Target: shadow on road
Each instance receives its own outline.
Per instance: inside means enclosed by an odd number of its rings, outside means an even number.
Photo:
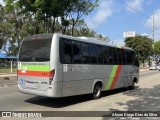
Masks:
[[[128,101],[126,103],[120,102],[124,100],[118,100],[120,101],[116,103],[121,106],[126,106],[127,111],[160,111],[160,85],[157,85],[152,88],[137,88],[133,90],[127,91],[126,91],[122,94],[128,96],[132,96],[137,97],[137,99]],[[152,117],[140,117],[138,118],[135,119],[141,120],[152,119]],[[112,108],[112,109],[109,110],[111,111],[119,111],[121,110],[117,109]],[[113,119],[113,116],[112,118],[108,118],[104,116],[104,120]],[[114,120],[117,119],[125,119],[123,118],[114,117]],[[159,119],[159,117],[154,117],[154,119]],[[129,120],[134,118],[126,118],[129,119]]]
[[[85,95],[80,95],[68,97],[58,98],[53,98],[43,97],[39,96],[28,99],[24,102],[27,102],[33,104],[35,104],[48,107],[55,108],[60,108],[68,106],[75,104],[76,104],[92,100],[92,96],[91,94],[87,94]],[[102,93],[102,97],[106,97],[111,95],[127,91],[130,89],[122,88],[120,89],[113,90],[111,91],[107,91]]]
[[[68,106],[79,103],[91,100],[91,99],[90,95],[82,95],[78,96],[74,96],[61,98],[53,98],[43,97],[39,96],[31,98],[25,101],[26,102],[33,104],[35,104],[48,107],[55,108],[61,108],[67,106]]]

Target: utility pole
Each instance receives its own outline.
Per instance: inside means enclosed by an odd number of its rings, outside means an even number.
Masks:
[[[154,50],[154,11],[153,11],[152,24],[152,32],[153,42],[153,46],[152,46]]]
[[[152,45],[153,46],[151,46],[153,50],[154,50],[154,11],[153,10],[152,23],[152,39],[153,39],[152,43],[153,41]],[[149,68],[151,66],[151,62],[149,57]],[[151,56],[151,48],[150,49],[150,58]],[[153,58],[155,54],[154,55],[154,51],[153,52]]]
[[[154,10],[153,12],[153,23],[152,21],[153,25],[153,31],[152,29],[153,34],[152,32],[153,40],[153,47],[152,45],[153,50],[153,54],[154,62],[156,61],[154,49],[155,48],[154,43],[154,23],[155,25],[154,20]]]

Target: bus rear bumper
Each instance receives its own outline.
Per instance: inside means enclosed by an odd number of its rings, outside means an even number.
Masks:
[[[48,89],[47,89],[43,91],[32,89],[26,89],[28,88],[25,89],[20,87],[19,83],[18,85],[18,91],[26,94],[30,94],[34,95],[41,96],[49,97],[58,98],[62,96],[61,94],[61,90],[62,84],[61,82],[57,83],[53,83],[55,84],[49,86]]]

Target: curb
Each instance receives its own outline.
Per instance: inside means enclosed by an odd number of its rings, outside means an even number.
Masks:
[[[0,88],[6,87],[10,87],[18,84],[16,83],[8,83],[4,84],[0,84]]]
[[[140,69],[140,73],[142,71],[149,71],[149,69]]]
[[[0,74],[0,77],[12,77],[17,76],[17,74]]]

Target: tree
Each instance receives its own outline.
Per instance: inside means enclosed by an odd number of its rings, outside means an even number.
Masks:
[[[71,30],[72,28],[72,32],[71,34],[73,37],[74,33],[74,28],[79,19],[84,15],[87,15],[93,11],[96,6],[97,8],[98,4],[97,5],[98,1],[98,0],[72,0],[71,5],[71,9],[72,9],[69,13],[69,15],[71,19],[72,25]],[[94,3],[92,2],[94,1]]]
[[[160,41],[156,41],[154,44],[154,51],[155,55],[160,55]]]
[[[44,33],[49,32],[53,33],[56,32],[60,32],[64,34],[70,35],[81,36],[91,37],[95,37],[102,40],[106,40],[109,38],[102,36],[103,35],[97,33],[93,30],[89,29],[83,19],[79,19],[84,15],[86,15],[92,11],[97,4],[91,2],[95,1],[99,1],[97,0],[77,0],[77,4],[74,0],[61,0],[4,0],[5,4],[5,6],[0,5],[0,49],[4,49],[2,50],[6,52],[6,54],[13,55],[17,55],[20,45],[21,42],[23,38],[30,35]],[[70,14],[71,16],[72,14],[72,20],[71,18]],[[73,24],[73,19],[75,20]],[[78,8],[74,7],[77,6]]]
[[[4,29],[3,19],[5,12],[4,13],[4,8],[0,3],[0,48],[1,50],[5,41],[4,40],[4,31],[3,33]]]
[[[152,50],[153,52],[152,45],[152,39],[151,39],[146,36],[135,35],[137,36],[133,37],[130,37],[125,39],[125,46],[132,48],[136,53],[137,54],[139,59],[142,64],[143,62],[143,66],[144,68],[144,63],[147,58],[153,53]]]
[[[158,64],[160,61],[160,41],[156,41],[155,43],[154,41],[154,50],[155,60]]]

